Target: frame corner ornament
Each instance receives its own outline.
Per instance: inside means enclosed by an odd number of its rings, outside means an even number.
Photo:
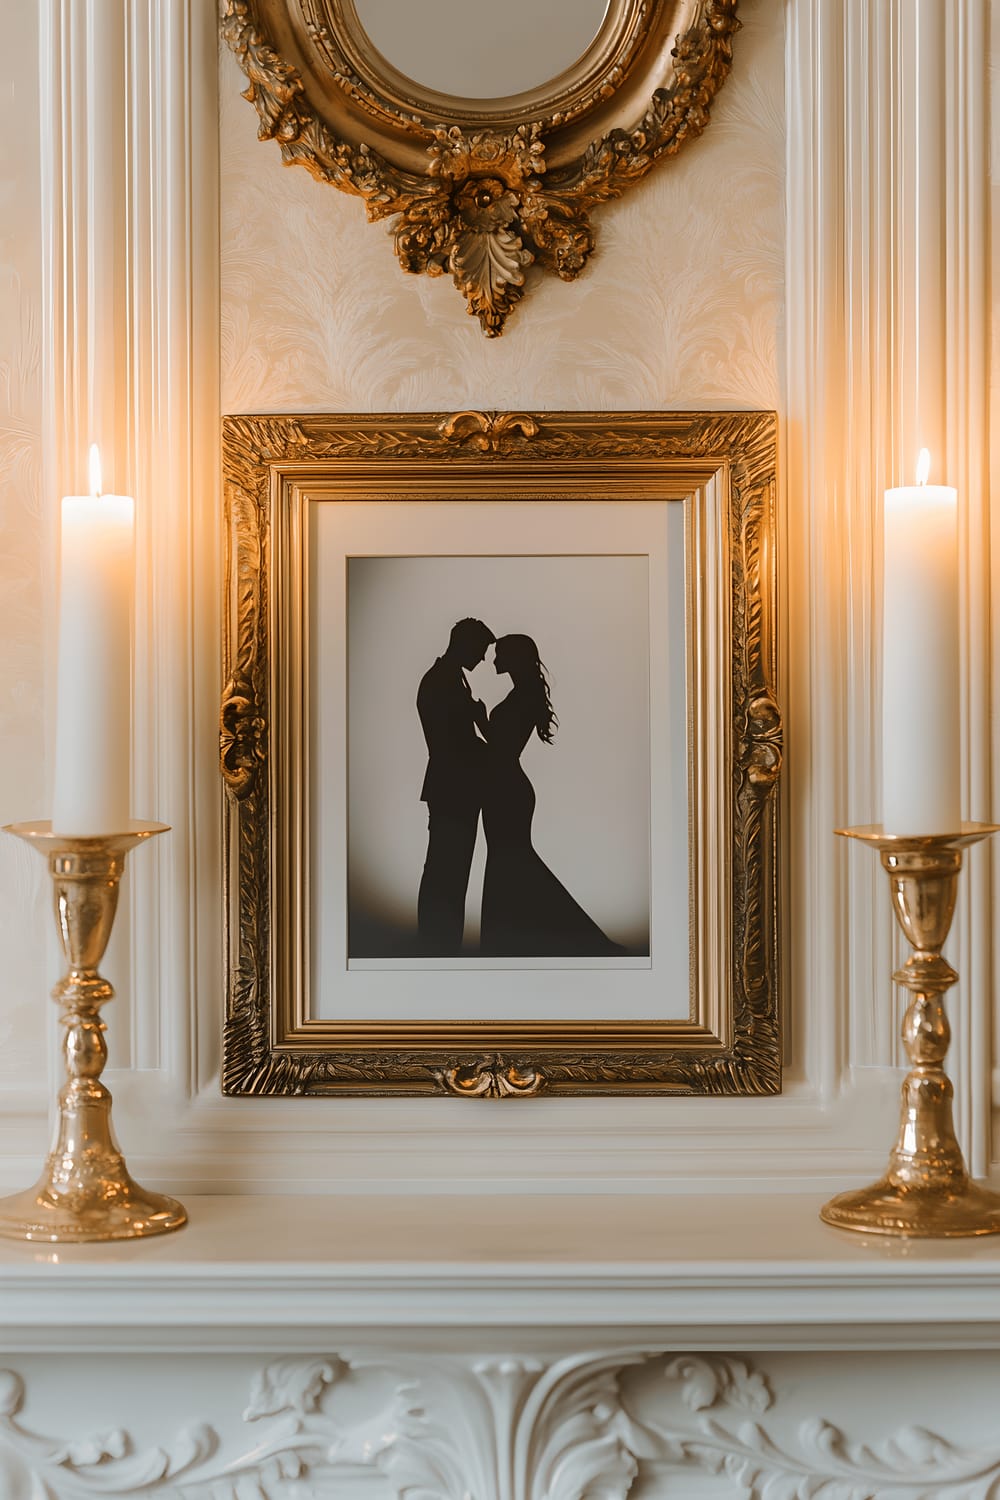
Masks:
[[[450,277],[487,337],[497,337],[525,292],[532,266],[570,282],[582,272],[595,246],[590,214],[599,204],[618,197],[707,127],[714,98],[731,70],[738,0],[621,0],[601,68],[586,67],[587,54],[565,74],[525,96],[488,101],[456,100],[428,92],[387,65],[361,28],[354,7],[334,0],[297,0],[306,24],[293,22],[291,0],[220,0],[220,31],[249,81],[243,95],[257,110],[259,139],[277,141],[285,164],[301,164],[316,178],[363,199],[369,221],[390,220],[394,250],[404,272]],[[646,100],[642,115],[623,126],[620,96]]]

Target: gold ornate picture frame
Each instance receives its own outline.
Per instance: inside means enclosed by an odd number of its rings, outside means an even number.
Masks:
[[[413,274],[450,275],[488,338],[502,334],[507,316],[525,293],[534,268],[570,282],[583,271],[595,246],[590,214],[602,203],[618,198],[707,127],[713,100],[731,70],[738,0],[609,0],[595,37],[562,72],[530,89],[483,99],[445,93],[401,72],[377,49],[363,26],[361,0],[220,0],[220,30],[249,81],[244,94],[258,113],[260,139],[277,142],[285,164],[301,164],[317,179],[362,199],[370,221],[388,220],[400,268]],[[466,6],[460,24],[474,39],[478,12]],[[531,53],[534,23],[527,25],[522,52]],[[438,51],[448,53],[446,30]]]
[[[777,789],[783,731],[775,694],[775,419],[772,413],[465,413],[453,415],[231,416],[222,425],[227,552],[221,767],[226,786],[225,865],[228,964],[223,1083],[226,1094],[531,1096],[537,1094],[769,1094],[780,1090]],[[471,888],[462,950],[414,947],[427,813],[419,798],[426,760],[417,685],[447,656],[448,630],[463,615],[481,616],[500,639],[464,662],[463,684],[496,703],[473,734],[500,765],[499,705],[512,678],[511,643],[533,636],[548,666],[552,708],[509,771],[535,810],[532,839],[607,934],[606,945],[495,948],[486,944],[489,868],[515,812],[473,814],[478,855],[486,859],[479,938]]]

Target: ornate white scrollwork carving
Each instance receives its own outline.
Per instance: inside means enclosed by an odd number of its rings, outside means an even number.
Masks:
[[[618,1375],[626,1361],[620,1353],[602,1358],[574,1356],[547,1367],[537,1360],[511,1357],[479,1360],[464,1366],[437,1364],[427,1374],[399,1388],[408,1398],[405,1414],[395,1436],[375,1459],[402,1500],[557,1500],[575,1500],[584,1495],[610,1500],[623,1500],[639,1467],[618,1430]]]
[[[675,1403],[656,1421],[635,1422],[623,1411],[628,1445],[638,1458],[679,1468],[696,1467],[730,1481],[733,1495],[746,1500],[884,1500],[992,1500],[1000,1483],[1000,1434],[995,1434],[992,1448],[975,1451],[956,1447],[937,1434],[915,1425],[902,1428],[875,1445],[853,1440],[837,1426],[819,1417],[803,1421],[782,1441],[761,1422],[747,1419],[770,1411],[776,1406],[765,1376],[742,1361],[714,1355],[668,1358],[661,1369],[693,1416],[677,1421]],[[775,1425],[781,1427],[780,1413],[775,1410]]]
[[[123,1429],[72,1440],[40,1436],[20,1423],[25,1385],[15,1371],[0,1372],[0,1492],[5,1500],[96,1500],[100,1497],[157,1497],[161,1500],[316,1500],[321,1496],[350,1494],[349,1469],[377,1468],[400,1500],[624,1500],[642,1467],[711,1474],[745,1500],[992,1500],[1000,1483],[1000,1435],[979,1452],[961,1448],[919,1426],[906,1427],[872,1445],[852,1440],[841,1429],[819,1418],[784,1424],[764,1374],[741,1360],[712,1355],[669,1356],[622,1350],[547,1361],[527,1356],[364,1355],[277,1359],[255,1376],[243,1420],[228,1437],[207,1423],[188,1427],[162,1446],[138,1449]]]

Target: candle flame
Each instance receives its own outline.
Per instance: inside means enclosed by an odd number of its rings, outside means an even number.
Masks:
[[[98,498],[102,492],[102,475],[100,455],[98,445],[95,443],[90,446],[89,453],[89,488],[92,498]]]
[[[916,469],[916,482],[918,486],[926,486],[930,468],[930,455],[928,449],[924,448],[919,451]]]

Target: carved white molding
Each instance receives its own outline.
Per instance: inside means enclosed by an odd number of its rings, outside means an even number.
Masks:
[[[680,1384],[680,1399],[692,1414],[684,1425],[665,1422],[632,1423],[626,1415],[629,1447],[642,1460],[656,1460],[673,1468],[696,1467],[729,1480],[733,1495],[752,1500],[864,1500],[892,1496],[902,1500],[991,1500],[1000,1477],[1000,1439],[978,1449],[962,1448],[921,1425],[902,1426],[875,1444],[853,1439],[840,1427],[818,1415],[800,1422],[786,1434],[766,1376],[748,1363],[716,1355],[686,1355],[668,1361],[662,1373]]]
[[[704,1472],[722,1481],[720,1493],[751,1500],[870,1500],[874,1496],[911,1500],[990,1500],[1000,1482],[1000,1440],[994,1431],[978,1449],[964,1446],[920,1425],[908,1425],[869,1443],[820,1416],[786,1420],[765,1371],[740,1358],[714,1354],[656,1354],[634,1350],[547,1360],[518,1354],[475,1357],[357,1355],[276,1359],[255,1376],[240,1425],[221,1406],[233,1393],[220,1391],[209,1419],[140,1444],[122,1427],[94,1434],[45,1436],[24,1424],[25,1382],[15,1370],[0,1371],[0,1477],[7,1500],[71,1500],[154,1495],[168,1500],[300,1500],[354,1493],[351,1477],[370,1466],[383,1476],[388,1492],[405,1500],[624,1500],[639,1475],[646,1494],[656,1494],[658,1476]]]

